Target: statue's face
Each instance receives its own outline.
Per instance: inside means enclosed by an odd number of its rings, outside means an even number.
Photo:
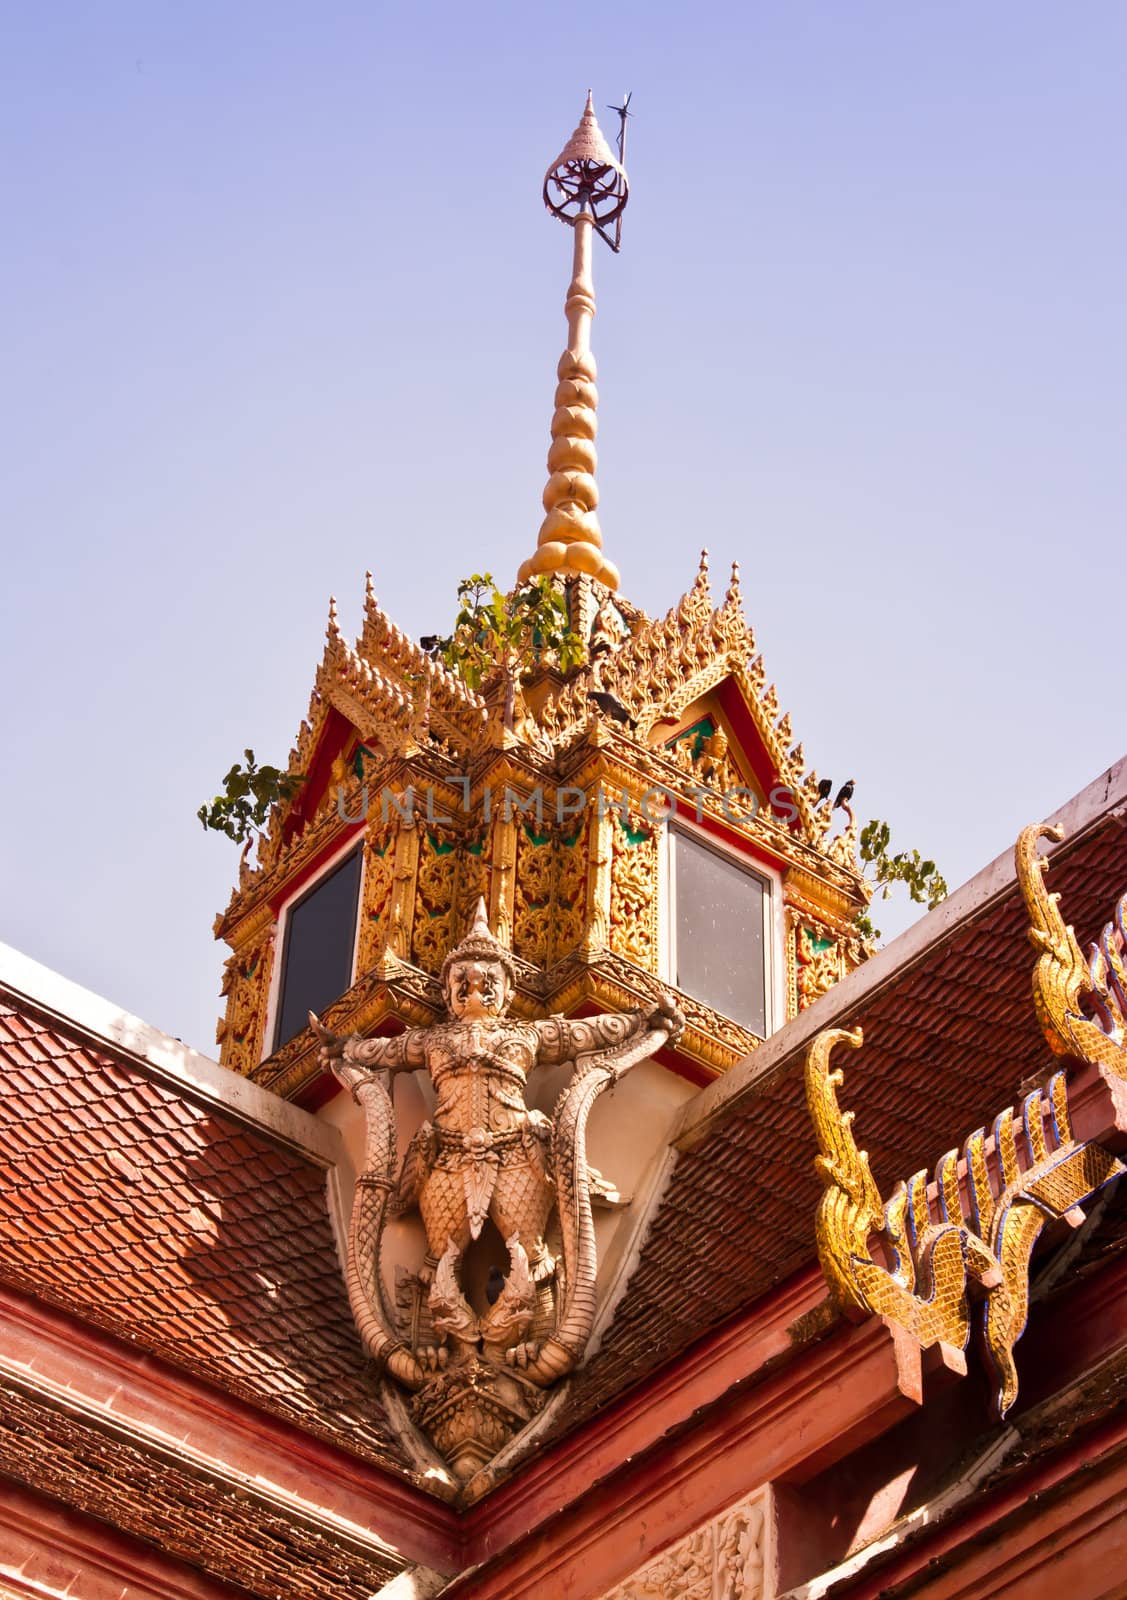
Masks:
[[[509,986],[505,969],[500,963],[481,960],[454,963],[447,976],[446,997],[451,1015],[457,1019],[470,1021],[482,1018],[497,1017],[503,1014],[509,1001]]]

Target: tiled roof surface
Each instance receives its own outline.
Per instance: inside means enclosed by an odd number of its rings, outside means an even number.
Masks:
[[[292,1510],[268,1502],[248,1489],[236,1489],[182,1463],[155,1456],[15,1389],[0,1385],[0,1438],[4,1474],[148,1542],[215,1577],[270,1600],[369,1600],[375,1590],[402,1570],[404,1563],[321,1523],[311,1523]]]
[[[576,1379],[561,1425],[565,1430],[663,1365],[697,1338],[815,1258],[814,1214],[821,1191],[814,1170],[815,1143],[804,1099],[804,1046],[783,1057],[752,1093],[728,1109],[700,1144],[681,1153],[622,1301],[600,1349]],[[999,901],[955,926],[947,938],[901,971],[868,1003],[833,1023],[864,1026],[865,1044],[858,1052],[844,1052],[842,1106],[855,1109],[857,1143],[870,1151],[873,1173],[885,1198],[896,1181],[926,1167],[1013,1101],[1027,1077],[1047,1077],[1054,1064],[1034,1014],[1031,983],[1035,954],[1027,935],[1026,913],[1016,886]],[[1127,886],[1127,829],[1113,818],[1053,856],[1049,887],[1061,892],[1063,914],[1074,924],[1083,949],[1101,930]]]
[[[327,1207],[325,1173],[316,1163],[236,1120],[203,1108],[130,1062],[93,1048],[28,1008],[0,996],[0,1277],[304,1427],[383,1465],[404,1465],[371,1382],[345,1293]]]

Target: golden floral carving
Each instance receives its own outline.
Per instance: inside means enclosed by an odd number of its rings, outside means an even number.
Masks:
[[[357,973],[362,976],[378,965],[387,947],[390,925],[390,911],[394,881],[397,821],[390,819],[369,826],[364,845],[364,861],[357,963]]]
[[[229,957],[225,964],[221,993],[227,1000],[226,1011],[216,1028],[216,1041],[220,1046],[220,1060],[223,1065],[246,1076],[259,1064],[263,1051],[263,1038],[273,958],[275,926],[271,920]]]
[[[541,825],[529,822],[518,831],[513,934],[513,951],[533,965],[545,968],[579,946],[584,931],[588,877],[588,855],[586,846],[590,827],[590,811],[586,810],[561,824]]]
[[[554,888],[554,910],[551,947],[552,961],[559,961],[582,944],[586,926],[588,880],[592,869],[589,851],[589,842],[592,825],[592,813],[590,807],[555,830],[554,851],[556,858],[556,876]]]
[[[824,927],[813,928],[800,922],[796,930],[797,958],[796,982],[798,1010],[804,1009],[837,983],[844,974],[843,952],[837,940]]]
[[[517,856],[513,921],[512,948],[522,958],[537,966],[546,966],[552,943],[553,905],[557,861],[552,830],[528,821],[520,827],[516,837]]]
[[[658,920],[658,840],[655,830],[640,815],[634,814],[626,821],[619,815],[614,817],[610,929],[611,950],[652,972],[657,970]]]
[[[437,974],[453,941],[455,898],[455,871],[457,860],[456,836],[420,826],[415,887],[416,893],[412,925],[412,959],[425,971]]]
[[[785,1004],[787,1021],[793,1019],[797,1014],[799,1008],[798,1001],[797,954],[798,930],[801,923],[801,915],[794,906],[787,904],[785,912]]]

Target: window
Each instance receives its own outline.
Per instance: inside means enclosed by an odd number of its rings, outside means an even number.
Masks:
[[[285,924],[283,958],[274,1045],[277,1050],[307,1025],[309,1010],[319,1013],[349,989],[352,979],[362,852],[354,850],[289,908]]]
[[[768,1031],[769,920],[771,904],[769,881],[748,869],[730,854],[682,828],[669,829],[669,852],[667,942],[669,976],[674,985],[764,1038]]]

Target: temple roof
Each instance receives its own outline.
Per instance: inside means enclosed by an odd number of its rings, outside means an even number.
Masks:
[[[54,1305],[313,1433],[378,1463],[400,1468],[406,1463],[367,1375],[344,1288],[328,1203],[327,1180],[339,1154],[334,1130],[0,945],[0,1280]]]
[[[339,1154],[332,1129],[4,948],[0,950],[0,1278],[373,1463],[411,1473],[368,1376],[343,1287],[326,1190],[326,1172]],[[850,1100],[864,1107],[864,1132],[879,1185],[933,1160],[1046,1071],[1048,1053],[1032,1008],[1027,918],[1008,852],[724,1075],[693,1096],[670,1129],[668,1179],[639,1203],[640,1254],[596,1335],[601,1343],[573,1382],[545,1437],[568,1434],[723,1322],[816,1263],[813,1219],[819,1191],[802,1078],[806,1046],[823,1028],[862,1021],[867,1039],[850,1071]],[[1127,759],[1056,814],[1068,837],[1052,852],[1051,884],[1082,941],[1095,937],[1127,880]]]
[[[1036,958],[1028,937],[1029,922],[1010,849],[687,1104],[669,1140],[676,1164],[649,1220],[638,1263],[599,1348],[578,1377],[564,1428],[621,1393],[713,1328],[817,1260],[813,1224],[821,1189],[813,1166],[817,1149],[803,1089],[806,1049],[826,1028],[863,1026],[866,1044],[850,1061],[849,1103],[863,1108],[863,1138],[880,1191],[936,1160],[1051,1070],[1052,1059],[1034,1010],[1031,977]],[[1084,949],[1098,936],[1127,885],[1127,762],[1125,757],[1049,819],[1065,830],[1065,840],[1050,851],[1050,885]]]

